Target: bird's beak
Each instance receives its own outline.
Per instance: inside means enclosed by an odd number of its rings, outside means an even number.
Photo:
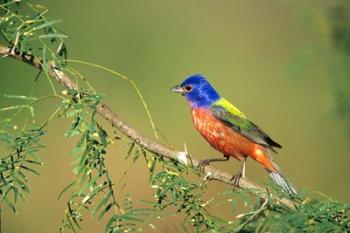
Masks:
[[[179,93],[183,94],[184,93],[184,89],[179,85],[177,85],[173,87],[170,89],[170,91],[175,93]]]

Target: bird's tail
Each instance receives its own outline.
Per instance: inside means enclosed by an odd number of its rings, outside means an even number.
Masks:
[[[278,171],[274,171],[268,170],[270,176],[282,189],[284,191],[292,195],[297,195],[297,192],[291,183],[289,183],[283,175]]]
[[[269,151],[267,150],[263,151],[266,152],[262,154],[260,150],[254,150],[261,153],[253,153],[252,159],[253,158],[254,159],[262,165],[268,172],[270,176],[282,189],[284,191],[292,195],[297,195],[297,193],[295,189],[286,179],[282,174],[278,166],[273,160],[271,156],[269,156]]]

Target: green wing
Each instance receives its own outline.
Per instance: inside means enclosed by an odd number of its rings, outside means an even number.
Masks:
[[[211,110],[213,116],[224,123],[229,127],[256,143],[267,147],[273,150],[273,147],[281,148],[281,145],[276,142],[269,137],[262,129],[247,119],[245,115],[241,111],[223,98],[218,101],[212,105]]]

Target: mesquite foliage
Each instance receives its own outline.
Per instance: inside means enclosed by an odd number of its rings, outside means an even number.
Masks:
[[[183,232],[335,232],[350,232],[350,223],[349,218],[350,206],[329,199],[323,200],[306,198],[307,193],[300,195],[294,210],[272,201],[267,192],[265,200],[251,195],[252,191],[238,190],[228,187],[227,191],[210,196],[206,195],[209,181],[201,178],[200,171],[189,163],[183,163],[165,158],[161,155],[149,152],[135,141],[130,141],[128,145],[128,153],[122,156],[133,163],[141,159],[145,161],[149,174],[149,186],[154,192],[153,198],[146,200],[135,200],[132,194],[125,191],[127,184],[127,176],[122,177],[119,183],[111,177],[106,161],[109,147],[114,143],[120,143],[118,133],[107,129],[96,115],[96,108],[101,102],[102,97],[78,71],[67,66],[67,50],[64,39],[69,38],[56,27],[61,20],[50,20],[46,17],[48,9],[41,5],[36,5],[24,0],[20,1],[16,0],[10,1],[0,0],[0,42],[11,48],[10,53],[21,55],[26,54],[26,59],[39,59],[41,72],[33,79],[33,87],[40,76],[45,76],[51,89],[47,96],[36,96],[34,91],[20,95],[12,95],[8,93],[7,97],[20,102],[16,105],[2,107],[0,111],[15,113],[1,120],[0,141],[6,145],[8,151],[0,157],[0,203],[5,204],[15,212],[17,201],[26,199],[26,193],[30,192],[29,179],[36,179],[28,174],[39,175],[39,167],[43,165],[38,158],[42,147],[41,140],[46,133],[46,125],[55,123],[51,121],[58,116],[72,122],[70,127],[62,137],[62,141],[77,139],[77,143],[72,150],[72,161],[74,178],[58,195],[60,201],[65,203],[66,207],[59,229],[63,231],[71,231],[76,232],[83,227],[87,212],[99,220],[108,218],[105,228],[106,233],[143,231],[152,229],[157,232],[157,222],[172,216],[180,216],[183,222],[177,226],[169,226],[168,231]],[[49,75],[52,66],[59,70],[70,74],[79,86],[79,90],[64,90],[60,93]],[[51,97],[58,107],[45,122],[37,123],[35,118],[41,113],[36,111],[35,104],[40,101]],[[232,216],[228,219],[220,216],[219,211],[222,206],[228,207],[232,210]],[[263,183],[276,196],[287,197],[272,185]],[[26,120],[18,125],[17,116],[23,116]],[[128,172],[133,168],[113,167]],[[245,204],[244,213],[238,205]]]

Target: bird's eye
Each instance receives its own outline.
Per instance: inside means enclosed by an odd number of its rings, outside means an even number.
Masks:
[[[187,92],[193,91],[191,90],[193,89],[191,85],[189,85],[185,86],[186,93]]]

